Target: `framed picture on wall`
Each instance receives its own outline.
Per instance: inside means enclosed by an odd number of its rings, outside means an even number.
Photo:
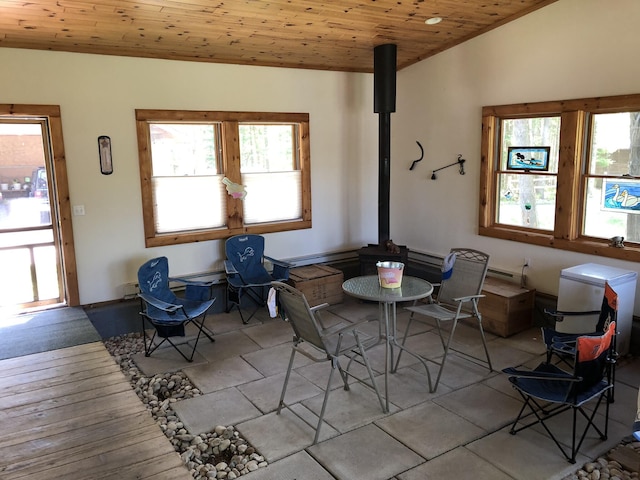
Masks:
[[[527,146],[523,147],[508,147],[507,170],[525,170],[548,171],[549,167],[549,163],[550,147],[540,147]]]

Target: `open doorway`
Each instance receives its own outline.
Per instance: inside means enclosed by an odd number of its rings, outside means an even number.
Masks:
[[[78,291],[65,159],[59,110],[57,106],[0,105],[0,306],[3,310],[14,311],[55,306],[74,306],[79,304]]]

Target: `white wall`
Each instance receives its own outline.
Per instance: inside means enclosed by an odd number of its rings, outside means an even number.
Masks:
[[[397,243],[408,245],[417,250],[444,255],[451,246],[473,246],[491,254],[490,266],[518,273],[525,256],[532,259],[532,266],[528,270],[529,284],[542,292],[557,294],[560,270],[566,267],[591,262],[637,271],[639,264],[478,236],[478,212],[481,132],[481,107],[492,105],[640,93],[640,64],[637,60],[640,43],[637,22],[640,17],[640,2],[633,0],[561,0],[531,14],[399,72],[397,111],[392,117],[393,140],[392,201],[391,231]],[[439,172],[437,181],[430,180],[432,170],[456,161],[458,153],[466,159],[464,176],[459,175],[455,166]],[[425,159],[411,172],[408,168],[419,153],[416,139],[425,147]],[[640,290],[636,295],[635,315],[640,314]]]
[[[226,65],[0,48],[0,103],[60,104],[72,205],[85,205],[86,215],[73,217],[81,303],[86,304],[122,298],[124,283],[135,281],[138,265],[157,255],[169,256],[171,273],[175,275],[203,272],[215,268],[223,257],[223,242],[215,241],[146,249],[144,244],[134,109],[171,109],[310,112],[313,229],[267,235],[267,254],[287,258],[359,247],[377,239],[376,208],[377,182],[369,180],[370,172],[376,172],[377,124],[372,105],[372,75]],[[100,174],[96,141],[99,135],[110,135],[115,172],[107,177]]]
[[[144,246],[134,114],[135,108],[310,112],[311,133],[313,229],[267,235],[268,254],[287,258],[348,249],[377,242],[377,116],[373,112],[372,75],[155,60],[0,48],[0,103],[56,104],[61,106],[72,205],[85,204],[86,216],[73,218],[81,302],[85,304],[121,298],[123,284],[135,280],[137,268],[144,260],[159,255],[169,256],[172,275],[207,271],[222,259],[222,242],[216,241],[148,249]],[[529,283],[540,291],[556,294],[560,269],[589,261],[637,271],[637,264],[478,236],[479,157],[481,133],[481,106],[489,105],[635,93],[640,93],[640,62],[636,61],[640,43],[636,22],[640,15],[638,0],[561,0],[523,18],[398,72],[397,112],[392,114],[391,235],[395,242],[420,251],[444,255],[451,246],[474,246],[491,254],[491,267],[519,273],[524,255],[532,259]],[[115,173],[103,177],[99,171],[96,142],[99,135],[112,136]],[[431,170],[456,161],[458,153],[464,155],[466,175],[459,176],[455,167],[439,172],[437,181],[430,180]],[[419,155],[416,139],[425,147],[425,158],[412,172],[407,168]]]

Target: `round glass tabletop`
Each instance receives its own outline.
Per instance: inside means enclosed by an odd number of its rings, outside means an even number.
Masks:
[[[365,276],[356,277],[346,280],[342,285],[343,291],[349,295],[361,299],[386,303],[391,303],[414,300],[426,297],[433,292],[433,285],[427,281],[419,278],[404,275],[400,288],[381,288],[377,275]]]

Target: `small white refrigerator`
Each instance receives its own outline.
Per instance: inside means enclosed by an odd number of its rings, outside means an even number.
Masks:
[[[561,270],[560,278],[557,309],[567,311],[597,311],[601,309],[604,292],[605,281],[616,291],[618,298],[617,327],[617,350],[622,355],[628,354],[629,350],[632,326],[637,278],[637,272],[612,267],[593,263],[588,263]],[[597,324],[598,314],[589,316],[577,316],[565,317],[563,321],[556,324],[556,330],[565,333],[580,333],[589,331]]]

